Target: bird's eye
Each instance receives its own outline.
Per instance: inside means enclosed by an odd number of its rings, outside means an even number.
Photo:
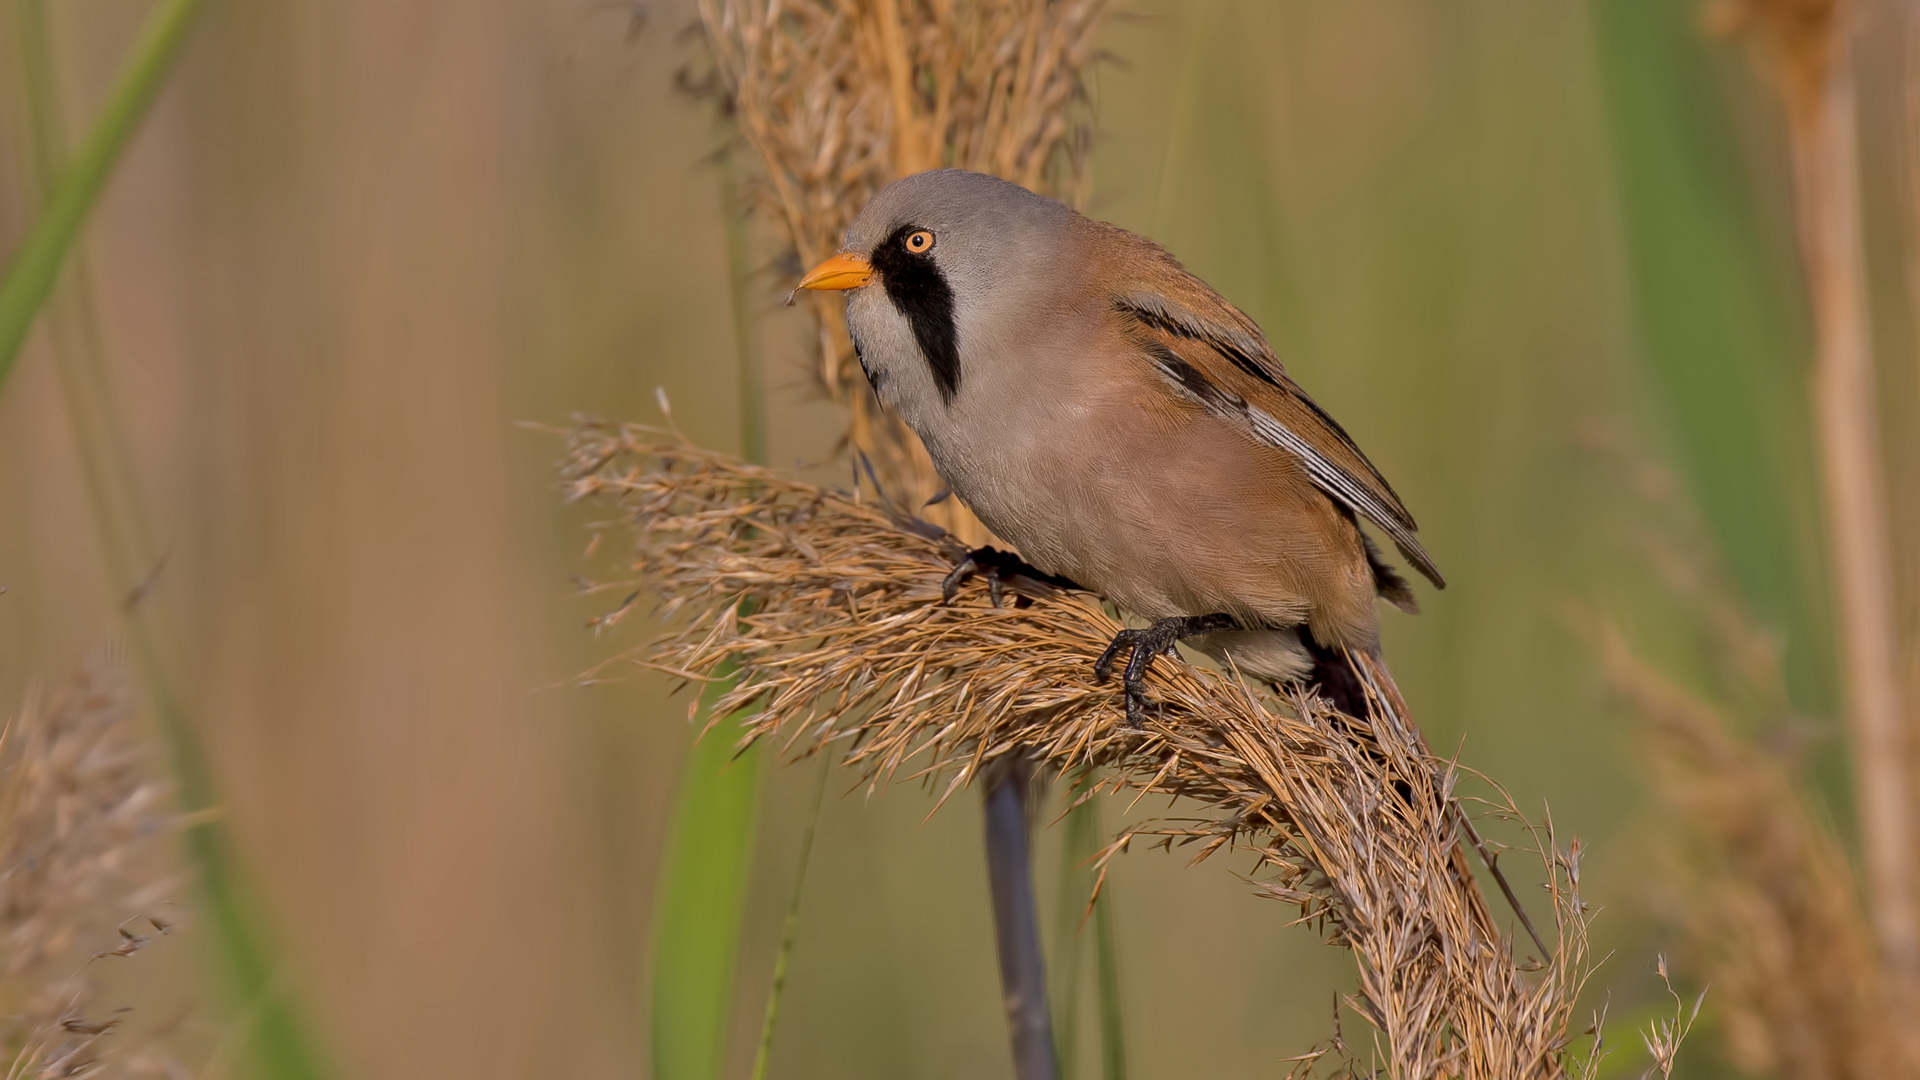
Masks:
[[[919,230],[910,234],[905,240],[905,247],[910,253],[920,254],[929,251],[934,244],[935,239],[932,232],[925,230]]]

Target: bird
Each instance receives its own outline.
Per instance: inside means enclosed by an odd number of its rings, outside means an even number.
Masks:
[[[1127,721],[1139,728],[1150,706],[1142,680],[1156,656],[1176,654],[1177,641],[1274,685],[1309,683],[1345,714],[1365,717],[1365,696],[1346,652],[1380,655],[1379,599],[1416,613],[1416,596],[1362,527],[1377,529],[1437,589],[1446,585],[1404,503],[1344,429],[1291,378],[1258,325],[1153,241],[995,176],[945,168],[901,178],[879,191],[852,221],[840,251],[805,272],[797,289],[845,292],[847,327],[873,394],[919,437],[943,483],[1022,561],[1046,575],[1095,591],[1148,625],[1120,631],[1094,665],[1102,683],[1123,651]]]

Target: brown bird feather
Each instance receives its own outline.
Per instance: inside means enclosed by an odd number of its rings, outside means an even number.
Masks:
[[[1256,323],[1189,272],[1159,244],[1117,227],[1090,221],[1108,244],[1130,256],[1112,261],[1112,275],[1105,283],[1116,311],[1136,324],[1143,346],[1161,360],[1169,353],[1190,368],[1193,375],[1166,373],[1165,377],[1178,389],[1258,441],[1295,456],[1319,489],[1387,533],[1408,560],[1438,588],[1446,584],[1430,555],[1413,535],[1418,526],[1393,488],[1342,427],[1289,377]]]

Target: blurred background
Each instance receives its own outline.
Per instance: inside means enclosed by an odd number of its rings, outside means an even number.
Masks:
[[[740,443],[720,119],[675,86],[704,49],[688,2],[337,0],[321,5],[213,1],[88,226],[83,262],[111,407],[159,553],[151,594],[173,679],[201,734],[245,875],[313,1036],[344,1077],[646,1076],[648,924],[669,810],[693,728],[661,677],[578,686],[576,675],[649,635],[637,621],[597,637],[584,626],[609,600],[575,596],[591,511],[561,505],[552,432],[575,412],[655,423],[659,387],[691,439],[727,449]],[[1711,966],[1687,936],[1691,885],[1646,728],[1604,663],[1610,633],[1676,685],[1728,706],[1731,729],[1789,763],[1814,821],[1851,846],[1856,834],[1808,398],[1812,338],[1796,252],[1787,135],[1764,67],[1689,2],[1127,1],[1100,30],[1088,212],[1153,237],[1262,324],[1294,375],[1359,441],[1409,504],[1451,585],[1414,618],[1387,614],[1387,655],[1429,739],[1583,842],[1599,969],[1589,993],[1619,1039],[1671,1004],[1652,969],[1663,952],[1689,1001]],[[874,798],[830,777],[769,1075],[956,1078],[1007,1073],[977,812],[903,783]],[[1112,873],[1131,1070],[1136,1076],[1272,1075],[1327,1034],[1350,961],[1234,876],[1251,865],[1136,849]],[[0,711],[66,676],[124,633],[121,606],[44,324],[0,392]],[[1920,388],[1912,332],[1909,15],[1890,2],[1854,6],[1863,210],[1903,634],[1914,640]],[[840,416],[813,388],[805,313],[779,305],[793,276],[758,232],[750,298],[765,365],[772,464],[841,483]],[[746,1075],[818,771],[814,763],[766,769],[727,1069]],[[167,1037],[182,1059],[244,1074],[223,1033],[231,1013],[194,944],[191,932],[115,974],[109,1000],[137,1003],[130,1026],[189,1016]],[[146,9],[132,0],[71,0],[46,9],[67,131],[90,123]],[[35,204],[16,24],[0,63],[0,251],[20,236]],[[1766,1070],[1711,995],[1683,1059],[1693,1077]],[[1742,696],[1715,641],[1729,610],[1778,651],[1779,690]],[[1060,844],[1054,828],[1037,841],[1043,903],[1051,905]]]

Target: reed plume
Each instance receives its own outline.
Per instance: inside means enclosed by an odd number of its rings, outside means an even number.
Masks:
[[[119,1018],[98,1008],[98,971],[92,961],[133,955],[170,927],[154,915],[178,883],[164,851],[172,832],[169,794],[134,727],[124,681],[107,662],[95,661],[49,699],[31,695],[0,741],[0,951],[0,1038],[16,1052],[7,1077],[152,1075],[163,1073],[169,1063],[154,1047],[129,1046]]]
[[[1094,597],[1015,578],[1005,604],[977,579],[942,604],[943,583],[968,546],[942,529],[860,496],[825,490],[679,442],[652,429],[585,422],[572,433],[564,473],[570,498],[593,501],[615,515],[597,527],[631,542],[636,580],[600,588],[655,591],[672,629],[631,661],[702,685],[737,667],[738,679],[711,715],[758,707],[743,742],[777,742],[788,755],[833,754],[877,790],[902,777],[937,786],[943,800],[1018,754],[1057,772],[1087,769],[1101,778],[1077,797],[1119,790],[1186,798],[1208,809],[1206,816],[1136,824],[1105,850],[1102,862],[1138,839],[1191,848],[1197,861],[1228,847],[1258,854],[1258,887],[1353,952],[1360,986],[1346,1004],[1375,1034],[1369,1041],[1333,1041],[1299,1059],[1301,1072],[1321,1065],[1402,1077],[1530,1078],[1565,1075],[1574,1065],[1571,1014],[1588,970],[1577,846],[1559,846],[1550,825],[1526,827],[1557,930],[1552,954],[1527,967],[1496,930],[1454,840],[1455,787],[1471,775],[1428,754],[1383,671],[1359,656],[1373,708],[1364,722],[1340,715],[1313,696],[1268,699],[1237,678],[1171,662],[1155,666],[1149,678],[1160,711],[1141,730],[1128,726],[1119,693],[1092,680],[1091,662],[1118,628]],[[1519,822],[1511,802],[1493,787],[1489,812]],[[601,622],[617,621],[635,608],[631,599]]]
[[[1654,794],[1667,805],[1649,845],[1662,865],[1656,910],[1684,939],[1684,964],[1713,988],[1716,1026],[1728,1060],[1746,1071],[1814,1080],[1855,1080],[1912,1073],[1900,1064],[1902,1032],[1887,1022],[1888,985],[1859,877],[1840,837],[1807,792],[1802,760],[1810,732],[1790,702],[1782,661],[1783,640],[1760,625],[1727,584],[1672,476],[1611,433],[1597,431],[1592,447],[1607,460],[1612,474],[1632,478],[1635,498],[1653,513],[1639,548],[1665,590],[1699,618],[1709,677],[1703,687],[1684,686],[1638,654],[1611,617],[1591,618],[1592,641],[1613,695],[1637,721]]]
[[[1844,847],[1806,802],[1790,759],[1737,736],[1727,710],[1669,680],[1631,652],[1618,632],[1608,625],[1601,632],[1602,656],[1610,682],[1642,720],[1657,789],[1683,825],[1664,831],[1671,889],[1681,898],[1670,907],[1688,938],[1692,962],[1714,988],[1717,1020],[1730,1058],[1744,1070],[1809,1080],[1852,1080],[1899,1075],[1897,1036],[1884,1022],[1885,982]]]
[[[743,171],[739,202],[775,228],[789,246],[793,273],[836,250],[853,216],[886,183],[923,170],[951,166],[991,173],[1075,203],[1084,203],[1091,125],[1084,79],[1096,57],[1092,43],[1107,0],[701,0],[699,7],[715,69],[700,84],[717,95],[759,168]],[[1031,882],[1023,761],[1009,757],[986,795],[989,876],[1016,1074],[1023,1080],[1054,1080],[1059,1060],[1052,1034]],[[943,487],[920,441],[878,403],[859,370],[840,303],[809,302],[814,324],[814,380],[843,416],[843,438],[878,473],[886,487],[920,502]],[[958,499],[932,502],[925,511],[947,530],[976,545],[989,541],[989,532]]]
[[[699,8],[715,67],[710,77],[697,81],[718,93],[759,167],[744,174],[744,205],[779,231],[794,256],[781,264],[808,266],[837,250],[854,215],[886,183],[929,168],[958,167],[991,173],[1076,204],[1084,202],[1092,127],[1085,82],[1097,56],[1093,40],[1107,6],[1106,0],[879,0],[860,4],[820,0],[701,0]],[[844,413],[847,440],[870,457],[888,489],[924,500],[942,487],[918,441],[876,402],[860,372],[837,302],[810,302],[815,325],[817,382]],[[926,511],[933,520],[973,543],[985,542],[986,532],[957,501],[948,500]]]

